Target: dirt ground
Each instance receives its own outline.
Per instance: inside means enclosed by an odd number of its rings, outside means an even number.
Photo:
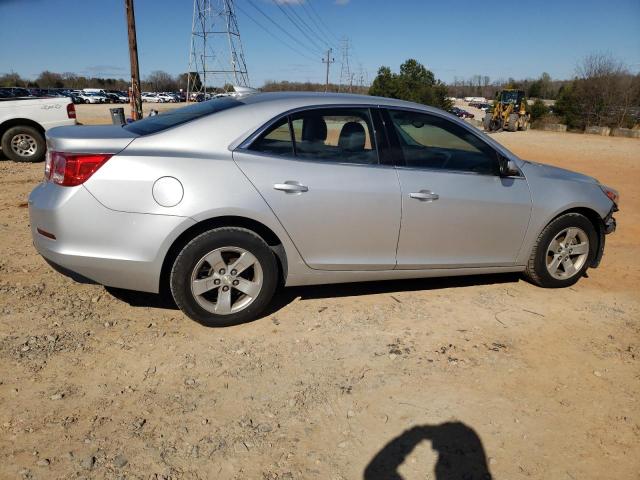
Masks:
[[[512,479],[639,479],[640,467],[640,144],[638,140],[531,131],[495,135],[498,139],[523,157],[582,171],[620,189],[622,200],[618,232],[610,236],[602,265],[569,290],[542,290],[512,275],[405,281],[288,289],[279,295],[270,314],[244,326],[211,330],[194,323],[153,295],[139,295],[74,283],[51,270],[32,248],[28,225],[27,194],[42,177],[43,166],[0,161],[0,428],[0,478],[261,479],[447,479],[470,467],[479,478]],[[100,117],[98,108],[79,107],[80,121]]]

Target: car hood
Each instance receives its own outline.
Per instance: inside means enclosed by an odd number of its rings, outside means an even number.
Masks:
[[[572,181],[593,184],[599,184],[600,182],[596,179],[587,175],[561,168],[541,163],[526,160],[523,161],[524,165],[525,174],[530,173],[537,176],[545,178]]]

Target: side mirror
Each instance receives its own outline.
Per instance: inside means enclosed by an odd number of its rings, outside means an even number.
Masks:
[[[501,177],[518,176],[521,174],[514,162],[499,154],[499,169]]]

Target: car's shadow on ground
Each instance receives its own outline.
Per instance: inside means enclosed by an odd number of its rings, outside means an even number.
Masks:
[[[299,298],[303,300],[314,299],[349,297],[378,294],[386,294],[454,288],[496,284],[517,283],[522,278],[516,273],[497,274],[401,280],[393,280],[295,287],[283,288],[278,291],[267,309],[258,318],[263,318],[277,312]],[[106,291],[117,299],[135,307],[147,307],[177,310],[178,308],[168,292],[161,294],[146,293],[109,287],[105,287]],[[401,301],[394,297],[394,301]]]

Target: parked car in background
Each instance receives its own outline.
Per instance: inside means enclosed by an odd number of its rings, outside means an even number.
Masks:
[[[551,288],[571,286],[601,262],[605,234],[615,231],[614,213],[619,202],[617,191],[585,175],[522,160],[487,135],[447,112],[409,102],[368,96],[282,92],[218,98],[120,126],[86,126],[53,129],[46,134],[52,151],[45,168],[45,180],[28,197],[33,242],[40,254],[63,273],[113,287],[151,292],[168,291],[187,316],[212,327],[253,320],[269,303],[278,285],[300,285],[522,271],[532,283]]]
[[[492,104],[488,103],[479,103],[476,108],[477,108],[486,112],[492,109],[493,108]]]
[[[106,103],[120,103],[119,95],[116,94],[111,92],[106,92],[102,94],[106,99]]]
[[[0,91],[4,92],[3,95],[5,98],[34,97],[28,89],[20,87],[0,87]]]
[[[147,92],[143,92],[141,96],[141,100],[144,102],[157,103],[164,103],[165,101],[164,99],[160,97],[157,93]]]
[[[80,104],[85,103],[83,99],[80,98],[77,94],[72,91],[68,90],[61,91],[62,95],[63,95],[71,99],[74,104]]]
[[[28,90],[32,96],[38,97],[42,97],[46,96],[46,91],[45,89],[37,88],[28,88]]]
[[[455,115],[460,118],[474,118],[474,115],[467,111],[458,107],[452,107],[451,112]]]
[[[89,92],[82,91],[78,96],[80,98],[86,103],[96,104],[99,103],[107,103],[106,97],[102,95],[97,93]]]
[[[118,103],[128,103],[129,101],[129,97],[127,92],[113,90],[109,92],[112,93],[116,95],[118,100]]]
[[[165,100],[165,102],[176,103],[180,100],[178,98],[175,94],[168,92],[163,92],[158,94],[159,96]]]
[[[76,121],[75,106],[68,97],[47,97],[43,98],[29,97],[6,97],[0,99],[0,144],[3,155],[15,161],[24,162],[35,162],[40,161],[44,158],[46,149],[45,133],[48,129],[59,126],[75,125]]]

